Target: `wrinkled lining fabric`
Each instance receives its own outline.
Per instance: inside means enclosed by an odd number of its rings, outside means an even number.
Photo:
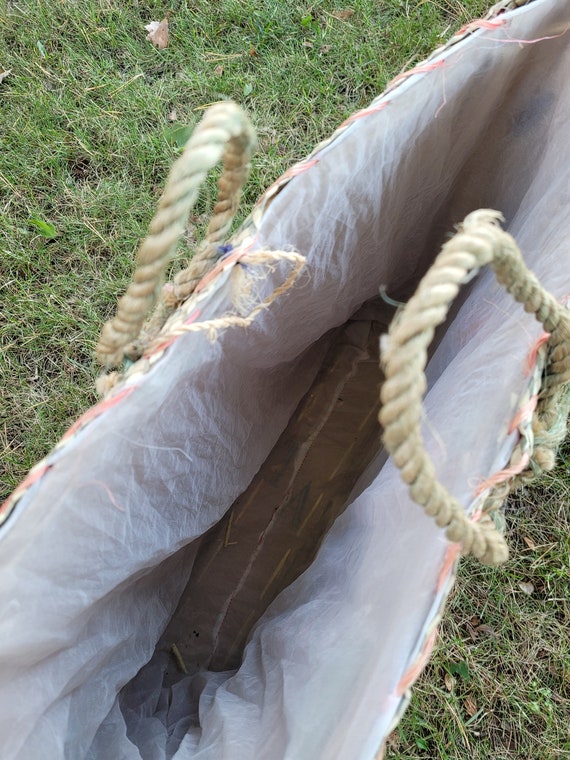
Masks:
[[[286,428],[250,485],[223,517],[201,540],[191,577],[178,608],[159,645],[159,649],[168,652],[174,641],[182,655],[187,670],[228,670],[239,666],[245,642],[251,629],[278,593],[291,584],[312,562],[323,537],[344,508],[362,470],[381,446],[378,418],[380,376],[378,347],[380,334],[386,331],[386,322],[353,319],[331,336],[332,344],[313,384],[293,414]],[[386,307],[380,302],[380,311],[385,321]]]
[[[3,566],[0,598],[0,731],[3,759],[80,758],[292,760],[371,758],[385,736],[401,701],[395,688],[413,659],[442,592],[435,589],[447,545],[440,531],[408,498],[396,472],[379,447],[365,468],[309,567],[275,598],[250,632],[239,668],[218,672],[204,669],[164,682],[164,674],[176,666],[169,652],[154,652],[198,563],[202,541],[252,483],[318,374],[330,346],[322,336],[343,325],[384,286],[393,298],[407,298],[454,224],[478,206],[502,209],[529,265],[558,298],[568,293],[570,221],[568,124],[570,120],[568,3],[539,0],[504,17],[504,27],[483,31],[441,54],[445,64],[409,79],[390,95],[387,108],[359,120],[318,155],[318,163],[291,181],[271,202],[260,227],[257,244],[277,249],[291,246],[307,256],[307,275],[246,331],[225,331],[214,344],[198,333],[181,337],[127,397],[49,457],[50,471],[23,496],[10,530],[0,533]],[[507,431],[526,383],[525,357],[541,331],[483,271],[448,328],[429,365],[424,436],[442,481],[468,507],[477,484],[505,465],[516,438]],[[229,277],[212,287],[200,318],[222,315],[230,305]],[[284,265],[267,274],[267,293],[279,285],[288,272]]]

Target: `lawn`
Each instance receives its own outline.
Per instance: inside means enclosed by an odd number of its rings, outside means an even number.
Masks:
[[[137,0],[21,0],[0,6],[0,70],[11,70],[0,84],[2,148],[0,155],[0,280],[2,309],[0,320],[0,383],[3,395],[0,410],[0,501],[51,447],[76,416],[95,400],[93,351],[102,322],[109,317],[132,272],[133,255],[151,217],[169,167],[207,104],[230,98],[245,106],[258,132],[259,145],[244,198],[242,217],[265,187],[336,128],[352,111],[366,105],[404,67],[420,61],[471,17],[481,15],[488,5],[480,0],[370,0],[260,3],[250,0],[144,2]],[[559,469],[539,486],[512,501],[508,508],[509,541],[514,559],[501,569],[488,569],[464,560],[434,657],[416,687],[411,706],[389,742],[389,758],[524,758],[540,760],[570,757],[569,523],[570,449],[565,448]],[[200,238],[215,196],[215,175],[210,178],[190,219],[186,242]],[[160,51],[146,39],[145,25],[171,11],[169,47]]]

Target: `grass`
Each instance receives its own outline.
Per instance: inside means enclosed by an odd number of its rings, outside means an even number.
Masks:
[[[144,2],[130,0],[21,0],[0,6],[0,64],[12,73],[1,83],[0,222],[0,382],[4,393],[0,411],[0,498],[6,496],[82,410],[95,400],[93,351],[98,332],[127,283],[137,243],[144,234],[169,167],[188,128],[197,123],[205,104],[229,97],[245,105],[259,133],[259,148],[243,205],[246,210],[266,186],[328,134],[354,110],[367,104],[404,66],[422,59],[460,24],[486,9],[482,0],[406,0],[356,0],[352,2],[262,3],[252,0]],[[411,707],[390,741],[389,758],[570,758],[570,659],[568,597],[569,535],[567,511],[570,463],[567,449],[564,463],[548,482],[509,507],[517,521],[509,536],[515,558],[505,569],[490,571],[465,561],[443,625],[439,647],[415,690]],[[170,46],[161,52],[145,40],[145,24],[163,17],[170,10]],[[214,176],[208,182],[191,220],[199,236],[214,198]]]
[[[33,463],[43,456],[74,417],[94,399],[92,352],[101,322],[109,316],[130,275],[134,251],[147,226],[182,132],[198,122],[205,104],[229,97],[245,105],[259,133],[259,148],[242,207],[247,208],[272,181],[341,123],[355,109],[366,104],[406,62],[420,59],[443,40],[441,35],[466,17],[461,5],[442,4],[358,1],[347,21],[337,17],[339,6],[330,1],[304,5],[243,0],[171,2],[171,43],[165,51],[156,50],[146,39],[145,24],[166,14],[163,3],[105,0],[22,0],[8,3],[0,13],[0,65],[13,71],[1,84],[2,150],[0,157],[0,277],[3,306],[0,369],[6,396],[0,415],[0,441],[4,450],[0,498],[11,491]],[[215,177],[211,177],[192,218],[200,226],[212,205]],[[51,225],[45,238],[36,222]]]
[[[570,495],[570,449],[567,445],[557,470],[538,485],[512,497],[507,509],[508,535],[512,558],[504,567],[491,570],[471,561],[464,561],[443,622],[435,655],[416,685],[411,705],[402,723],[390,740],[391,758],[421,759],[492,758],[536,758],[554,760],[570,756],[570,638],[568,634],[570,611],[568,588],[570,560],[570,521],[568,511]]]

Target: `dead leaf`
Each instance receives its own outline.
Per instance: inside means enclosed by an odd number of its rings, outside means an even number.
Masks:
[[[340,10],[332,13],[332,16],[336,19],[345,21],[352,17],[355,13],[354,9],[348,8],[346,9]]]
[[[145,29],[149,31],[146,39],[152,42],[158,49],[164,49],[168,46],[169,40],[168,17],[167,15],[161,22],[153,21],[146,25]]]
[[[320,47],[320,52],[325,54],[331,51],[331,46],[329,45],[324,45]]]
[[[477,640],[477,628],[481,622],[480,618],[476,615],[473,615],[470,620],[466,621],[465,625],[469,634],[473,640]]]
[[[470,636],[473,641],[477,640],[477,635],[476,630],[470,623],[468,620],[465,625]]]
[[[168,115],[168,121],[173,122],[175,122],[178,118],[177,112],[176,109],[172,109],[172,110]]]
[[[217,65],[214,70],[214,74],[217,76],[221,76],[224,72],[224,69],[222,65]]]
[[[534,541],[529,537],[523,535],[523,539],[529,549],[533,550],[536,549],[536,545]]]
[[[464,702],[464,706],[467,713],[472,718],[477,712],[477,705],[475,701],[472,696],[467,696]]]
[[[535,591],[534,586],[532,583],[528,582],[519,582],[519,587],[523,592],[524,593],[530,596]]]
[[[254,57],[259,57],[259,56],[255,48],[253,47],[251,47],[249,51],[249,56]]]
[[[308,48],[312,48],[314,47],[313,43],[307,40],[305,40],[304,42],[303,40],[302,46]]]
[[[453,689],[454,684],[454,680],[452,676],[448,673],[446,673],[444,678],[445,686],[450,693]]]
[[[489,626],[485,624],[480,624],[476,629],[476,631],[480,633],[484,633],[493,637],[497,637],[497,633]]]
[[[8,76],[11,74],[11,70],[4,70],[3,67],[0,66],[0,83]]]

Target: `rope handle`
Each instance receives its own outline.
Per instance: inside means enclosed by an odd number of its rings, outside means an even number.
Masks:
[[[508,548],[504,539],[495,528],[492,518],[486,512],[478,522],[474,522],[465,514],[462,506],[436,478],[434,466],[425,449],[420,430],[423,397],[427,386],[424,370],[427,362],[427,349],[433,338],[436,327],[445,321],[451,303],[458,293],[460,286],[470,278],[470,273],[489,263],[498,280],[528,312],[533,314],[549,334],[550,360],[547,377],[543,385],[538,414],[550,412],[549,401],[556,401],[556,395],[570,379],[570,312],[542,287],[538,280],[526,267],[514,239],[499,226],[503,215],[493,210],[479,210],[468,215],[455,236],[445,244],[413,296],[392,324],[382,346],[382,362],[385,378],[381,391],[381,408],[379,419],[384,429],[384,443],[408,486],[411,497],[445,530],[450,542],[459,543],[464,554],[472,554],[486,565],[498,565],[508,559]]]
[[[127,348],[138,336],[147,315],[158,299],[166,266],[173,256],[190,211],[197,200],[199,188],[209,171],[221,160],[223,164],[223,172],[218,182],[218,197],[205,239],[194,255],[188,268],[177,275],[165,298],[166,304],[171,308],[190,294],[218,256],[218,246],[226,239],[239,203],[241,189],[249,173],[251,156],[256,140],[253,127],[242,109],[232,102],[222,102],[209,108],[189,139],[182,154],[172,167],[156,213],[150,225],[148,235],[139,248],[136,257],[136,269],[126,293],[119,301],[116,315],[104,325],[96,351],[99,362],[105,366],[116,366],[122,362]]]

